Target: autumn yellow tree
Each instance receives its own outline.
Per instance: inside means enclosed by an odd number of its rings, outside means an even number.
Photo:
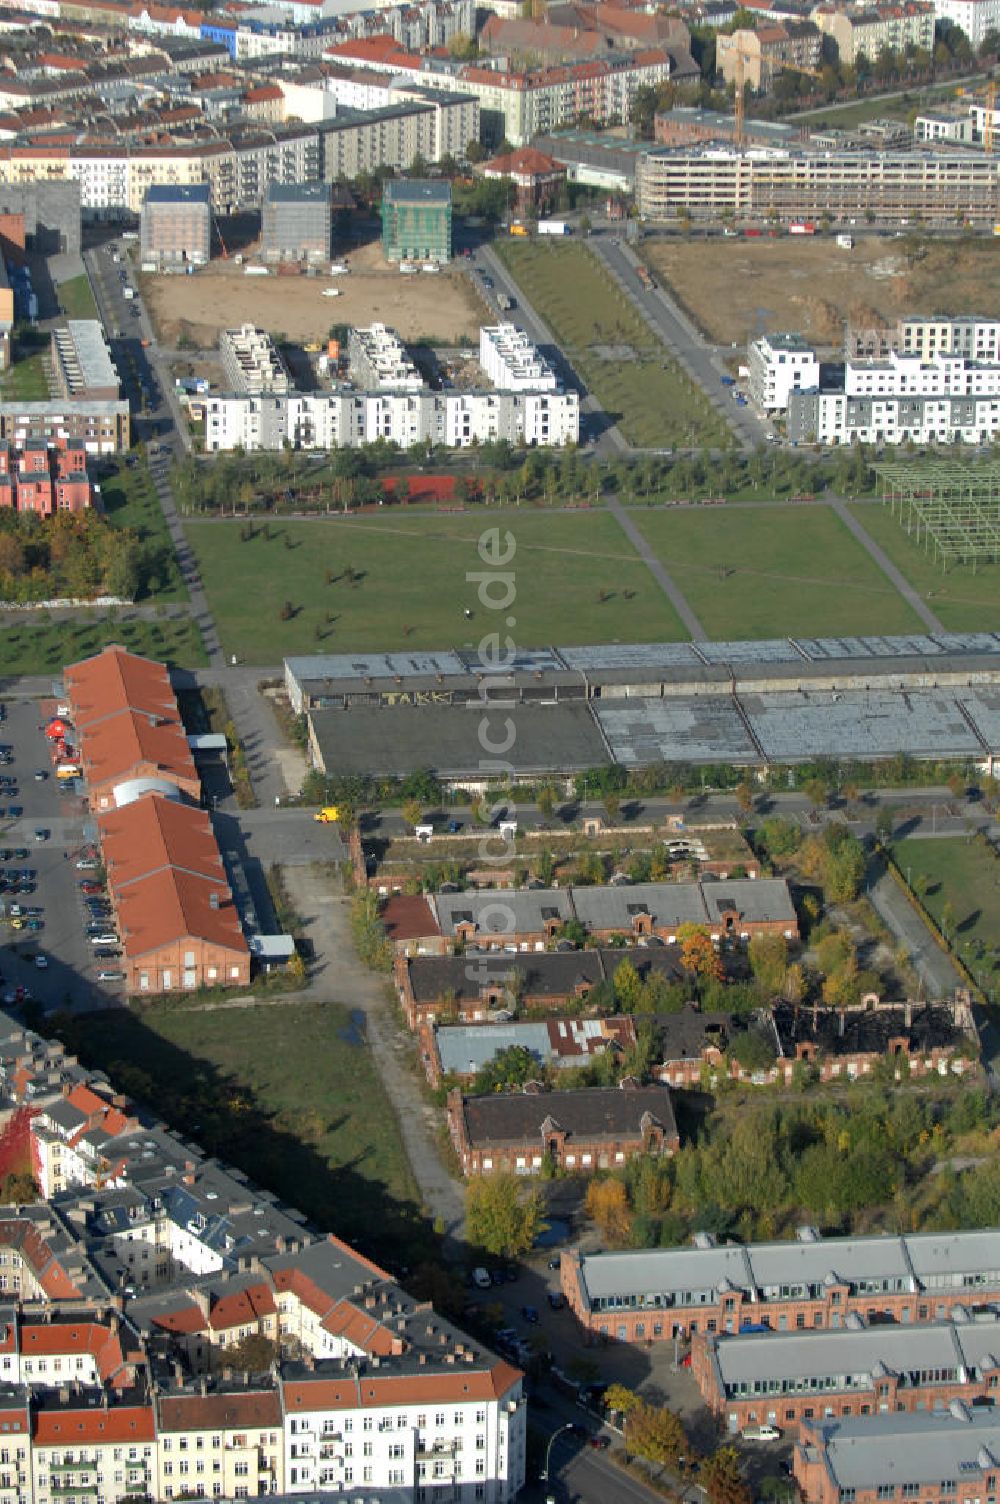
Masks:
[[[626,1186],[617,1179],[609,1178],[601,1180],[592,1180],[587,1191],[585,1204],[587,1215],[597,1224],[605,1241],[616,1246],[627,1245],[631,1232],[632,1218]]]
[[[693,975],[707,979],[724,980],[724,971],[720,957],[716,951],[707,928],[693,923],[686,923],[678,926],[677,937],[680,947],[680,957],[682,966]]]

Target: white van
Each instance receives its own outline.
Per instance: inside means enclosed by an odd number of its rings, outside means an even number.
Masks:
[[[743,1440],[753,1442],[772,1442],[780,1440],[782,1434],[779,1428],[772,1424],[765,1424],[759,1426],[751,1427],[743,1430],[741,1434]]]

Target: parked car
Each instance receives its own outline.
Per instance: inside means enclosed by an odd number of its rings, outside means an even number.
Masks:
[[[555,1311],[563,1309],[566,1304],[565,1296],[560,1292],[549,1292],[548,1297],[548,1302],[551,1309]]]
[[[595,1434],[588,1437],[588,1445],[593,1449],[601,1451],[607,1450],[610,1445],[609,1437],[599,1434]]]
[[[34,963],[37,969],[47,969],[49,965],[48,957],[41,953],[37,953],[34,958]]]
[[[100,865],[99,861],[95,858],[91,857],[84,857],[77,860],[75,866],[78,871],[94,871],[99,869]]]
[[[48,829],[44,828],[36,828],[33,833],[33,838],[36,843],[44,843],[49,839],[50,833]]]
[[[36,769],[34,776],[35,781],[44,782],[48,779],[48,772],[44,769]]]
[[[122,970],[102,970],[98,972],[98,981],[105,982],[116,982],[126,980],[127,973]]]
[[[521,1315],[525,1322],[531,1325],[538,1324],[540,1318],[537,1308],[529,1305],[526,1305],[521,1308]]]
[[[472,1273],[472,1280],[474,1285],[480,1289],[489,1289],[491,1285],[490,1275],[486,1269],[480,1266],[474,1269]]]

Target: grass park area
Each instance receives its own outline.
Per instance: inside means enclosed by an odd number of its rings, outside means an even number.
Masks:
[[[159,602],[187,601],[188,597],[167,525],[152,479],[144,460],[139,460],[131,469],[122,461],[113,473],[101,481],[101,497],[105,514],[112,525],[133,530],[150,552],[152,566],[145,590],[146,595],[155,595]]]
[[[332,517],[310,522],[253,524],[251,539],[244,541],[248,523],[188,522],[187,530],[225,651],[253,664],[275,664],[288,653],[477,645],[486,632],[509,633],[519,645],[621,641],[680,640],[686,634],[665,597],[613,518],[604,513],[525,514],[509,509],[458,516],[382,517]],[[506,569],[513,573],[516,598],[509,607],[494,611],[482,606],[469,573],[486,569],[476,544],[492,527],[512,534],[517,547]]]
[[[22,354],[15,346],[14,360],[0,382],[0,391],[6,401],[47,401],[50,394],[47,374],[48,370],[48,346]]]
[[[634,519],[700,619],[709,637],[721,640],[816,635],[899,633],[923,629],[917,617],[831,509],[811,506],[800,510],[772,507],[714,508],[637,513]]]
[[[889,118],[909,121],[919,113],[932,108],[938,108],[957,98],[960,88],[986,81],[987,75],[977,75],[959,82],[955,80],[943,84],[926,86],[914,85],[911,89],[892,93],[887,97],[883,94],[841,106],[826,104],[806,112],[799,112],[790,117],[793,122],[811,125],[826,125],[832,128],[849,129],[872,120]]]
[[[393,1111],[367,1047],[347,1008],[337,1003],[294,1003],[197,1012],[185,1003],[154,1002],[137,1013],[119,1011],[89,1015],[84,1026],[69,1022],[64,1038],[86,1063],[100,1065],[120,1089],[149,1105],[177,1129],[196,1136],[206,1152],[240,1168],[318,1224],[376,1254],[404,1253],[418,1241],[419,1196],[407,1161]]]
[[[971,971],[987,989],[1000,984],[1000,860],[980,842],[962,838],[904,840],[894,845],[893,855],[903,875]]]
[[[97,319],[99,316],[88,276],[85,273],[57,285],[57,294],[60,305],[67,318],[74,319]]]
[[[887,505],[855,504],[850,508],[864,528],[882,548],[947,629],[954,631],[1000,631],[1000,564],[978,564],[974,574],[970,565],[954,564],[946,572],[923,547],[912,539]]]
[[[583,244],[500,242],[496,248],[530,303],[548,324],[574,370],[632,444],[642,447],[693,447],[726,448],[732,444],[732,434],[704,394],[665,353],[663,345]]]

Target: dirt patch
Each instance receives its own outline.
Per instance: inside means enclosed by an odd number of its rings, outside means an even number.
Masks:
[[[903,315],[976,313],[985,317],[1000,317],[1000,246],[990,240],[973,242],[864,239],[850,251],[836,246],[834,238],[798,239],[781,237],[750,240],[651,242],[643,247],[644,255],[711,340],[721,344],[741,343],[764,332],[797,331],[823,345],[841,346],[845,320],[856,326],[893,322]]]
[[[298,343],[324,339],[332,324],[366,325],[376,321],[391,325],[408,341],[426,338],[457,343],[467,338],[478,344],[478,330],[488,312],[458,264],[435,275],[404,275],[387,267],[377,243],[352,250],[349,257],[351,273],[346,277],[250,276],[232,260],[218,260],[191,277],[143,275],[143,291],[161,342],[171,348],[182,335],[204,350],[216,346],[220,329],[250,322]],[[323,288],[340,287],[339,298],[323,298]]]

